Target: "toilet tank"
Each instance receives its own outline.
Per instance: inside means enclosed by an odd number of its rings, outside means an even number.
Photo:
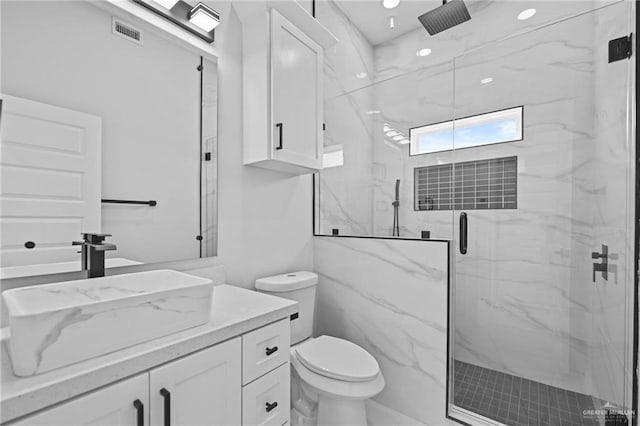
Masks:
[[[258,279],[255,283],[256,289],[261,292],[296,301],[299,303],[298,310],[298,318],[291,322],[291,344],[294,345],[310,337],[313,332],[316,286],[318,282],[318,278],[317,274],[306,271],[298,271],[290,273]]]

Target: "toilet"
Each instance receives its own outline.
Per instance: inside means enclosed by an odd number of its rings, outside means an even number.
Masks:
[[[349,341],[330,336],[312,337],[314,318],[316,287],[319,279],[315,273],[304,271],[290,273],[256,280],[255,286],[258,291],[297,301],[299,305],[298,318],[291,321],[291,426],[335,425],[340,426],[365,426],[367,422],[366,418],[365,401],[381,392],[385,385],[384,378],[374,357],[361,347]]]

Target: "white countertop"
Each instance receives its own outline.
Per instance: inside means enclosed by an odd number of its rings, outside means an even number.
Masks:
[[[9,334],[8,328],[1,329],[2,337],[2,350],[0,364],[0,422],[6,422],[28,414],[144,371],[172,360],[221,342],[289,316],[297,311],[297,302],[292,301],[228,285],[221,285],[214,288],[211,318],[209,323],[72,365],[29,377],[18,377],[13,374],[5,342]]]

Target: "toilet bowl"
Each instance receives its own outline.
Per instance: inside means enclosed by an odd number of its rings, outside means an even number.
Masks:
[[[292,388],[291,425],[308,425],[365,426],[367,422],[366,418],[365,401],[381,392],[385,385],[385,381],[374,358],[366,351],[353,343],[330,336],[321,336],[315,339],[309,339],[291,348]]]
[[[311,272],[301,271],[256,280],[255,286],[258,291],[297,301],[299,309],[298,318],[291,322],[291,413],[290,426],[367,426],[365,405],[365,401],[382,391],[385,385],[384,377],[375,358],[364,349],[356,344],[340,338],[329,336],[312,337],[317,275]]]

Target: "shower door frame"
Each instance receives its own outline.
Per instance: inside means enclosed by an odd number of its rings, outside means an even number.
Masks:
[[[628,103],[632,109],[631,118],[631,125],[634,130],[627,134],[635,139],[629,143],[633,146],[634,154],[634,160],[631,164],[636,169],[630,172],[633,191],[628,191],[634,195],[635,202],[630,204],[634,210],[631,216],[635,222],[632,228],[634,233],[633,254],[632,258],[633,264],[632,314],[631,349],[632,364],[631,405],[632,415],[631,426],[639,426],[638,418],[640,375],[638,369],[640,342],[639,318],[640,298],[640,151],[640,131],[637,126],[640,121],[640,114],[637,101],[640,97],[640,86],[637,81],[640,68],[638,41],[638,31],[640,20],[640,0],[631,0],[630,26],[632,37],[631,55],[636,59],[630,58],[631,75],[629,92],[632,98]],[[456,251],[457,242],[454,238],[449,247],[449,291],[448,302],[449,306],[447,354],[446,407],[445,413],[448,420],[467,426],[504,426],[504,424],[457,406],[451,402],[451,365],[454,339],[452,335],[454,331],[452,317],[455,311],[450,304],[453,299],[451,292],[455,290],[455,281]],[[554,25],[581,15],[575,15],[547,25]],[[596,13],[600,8],[596,8],[583,13]],[[506,41],[511,37],[496,41],[501,42]],[[452,215],[452,224],[456,220]],[[462,417],[455,418],[454,414]]]

